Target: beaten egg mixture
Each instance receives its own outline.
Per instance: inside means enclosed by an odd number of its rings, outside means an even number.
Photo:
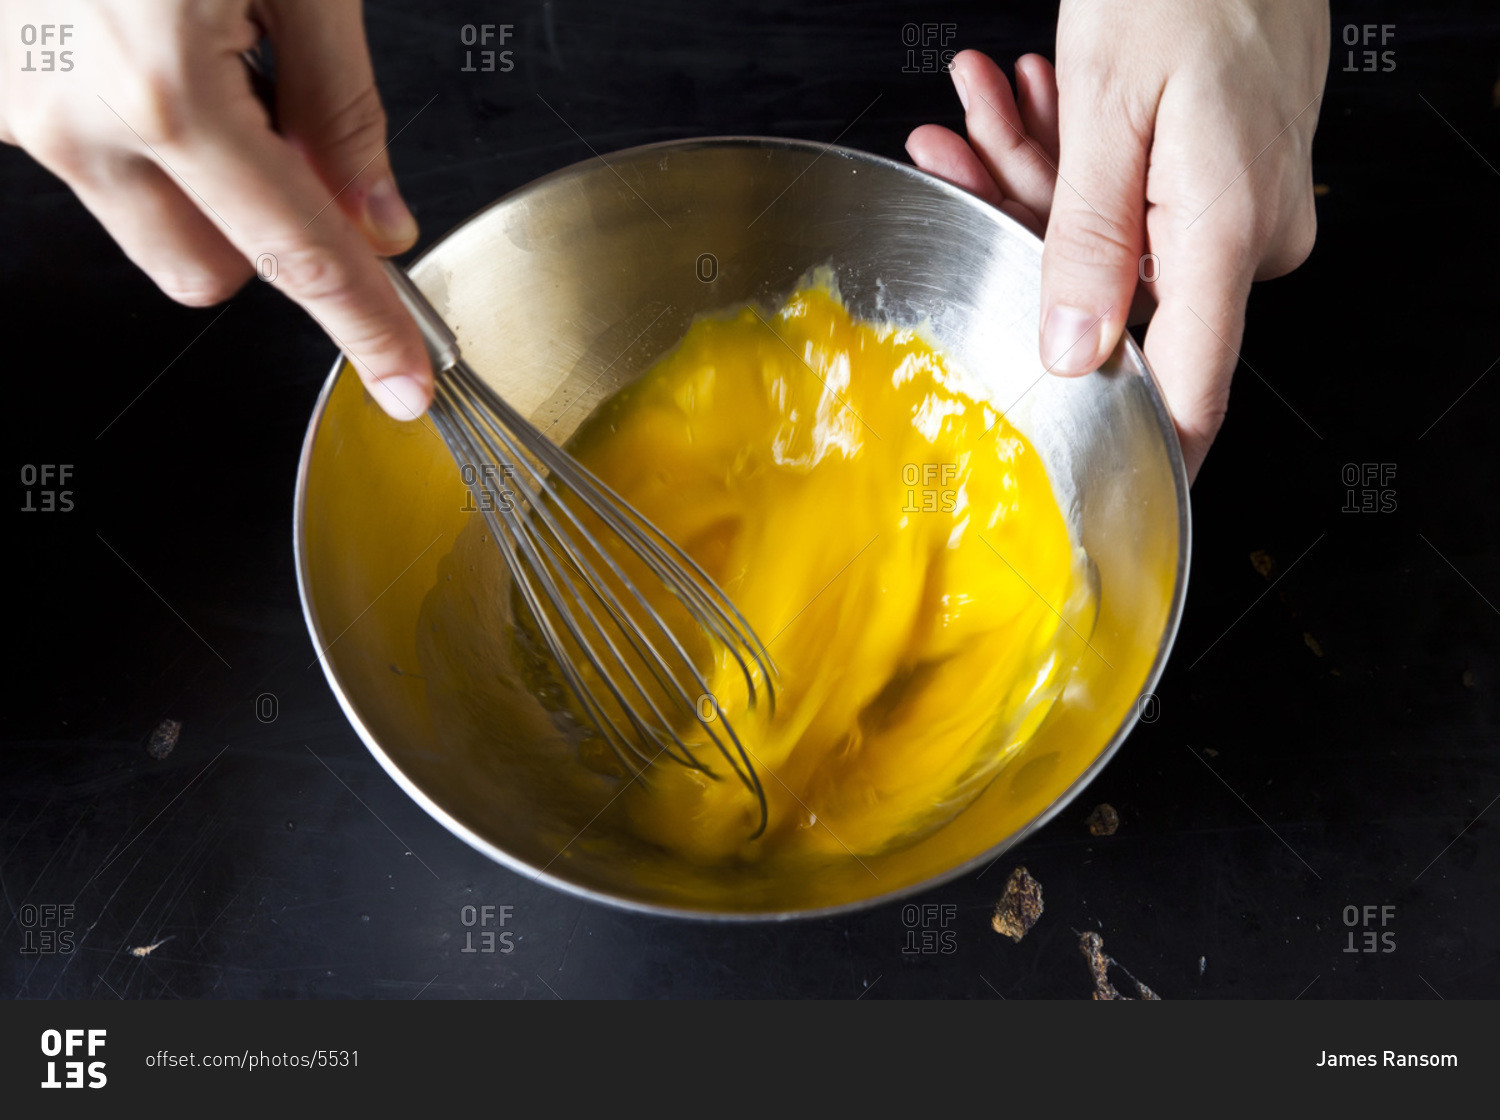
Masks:
[[[705,649],[698,663],[756,766],[768,804],[767,828],[759,837],[760,804],[708,744],[695,751],[721,779],[662,760],[621,794],[631,828],[642,838],[697,861],[752,860],[774,854],[868,854],[918,838],[959,812],[1033,732],[1058,694],[1071,661],[1063,617],[1083,594],[1079,560],[1038,454],[996,409],[963,393],[961,376],[914,330],[857,321],[825,287],[804,287],[774,315],[750,308],[694,322],[680,344],[642,378],[599,406],[568,445],[574,455],[690,554],[733,600],[778,666],[776,710],[751,705],[739,664]],[[681,731],[696,746],[708,742],[694,723]],[[584,750],[590,765],[608,767],[604,750]]]

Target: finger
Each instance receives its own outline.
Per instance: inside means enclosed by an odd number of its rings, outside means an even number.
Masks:
[[[1190,481],[1194,479],[1223,421],[1244,329],[1246,307],[1254,265],[1245,248],[1245,240],[1234,231],[1208,227],[1200,233],[1156,236],[1156,220],[1153,214],[1153,245],[1163,240],[1161,273],[1155,284],[1159,304],[1146,335],[1145,351],[1176,424]],[[1164,213],[1160,224],[1167,227],[1172,219]]]
[[[969,143],[1006,198],[1015,200],[1034,213],[1046,214],[1053,196],[1054,172],[1043,152],[1027,135],[1007,79],[991,59],[978,51],[968,50],[959,53],[952,62],[952,77],[966,110],[966,125]]]
[[[130,258],[166,295],[190,307],[208,306],[230,298],[252,274],[254,268],[160,168],[143,159],[126,157],[110,168],[107,181],[95,176],[70,177],[68,184]]]
[[[247,113],[231,113],[217,127],[186,136],[157,151],[192,185],[194,198],[225,224],[224,234],[248,260],[272,257],[276,284],[315,318],[346,354],[377,404],[396,419],[413,419],[426,409],[432,394],[432,372],[418,331],[361,233],[336,206],[327,206],[328,191],[298,151]]]
[[[277,109],[280,131],[308,158],[330,196],[380,255],[393,255],[409,249],[418,236],[417,225],[398,192],[386,148],[387,121],[375,84],[359,0],[324,0],[313,5],[302,0],[276,0],[266,5],[268,30],[277,51]]]
[[[1018,59],[1015,66],[1017,102],[1021,120],[1027,133],[1043,150],[1055,166],[1058,155],[1058,97],[1055,71],[1050,61],[1040,54],[1026,54]]]
[[[979,197],[1007,213],[1040,237],[1045,227],[1045,220],[1017,201],[1004,198],[999,188],[969,144],[952,131],[937,125],[924,125],[913,131],[907,142],[907,150],[916,166]]]
[[[1119,340],[1128,315],[1136,282],[1144,231],[1146,169],[1151,136],[1149,123],[1131,106],[1104,64],[1081,60],[1070,72],[1066,55],[1059,56],[1059,153],[1057,186],[1046,234],[1042,272],[1041,358],[1048,369],[1067,376],[1088,373],[1105,361]]]
[[[930,124],[918,127],[908,137],[906,149],[916,166],[953,184],[998,207],[1004,200],[1001,191],[977,155],[964,139],[946,127]]]
[[[1190,484],[1197,474],[1223,422],[1244,325],[1243,306],[1236,313],[1199,310],[1201,299],[1191,302],[1184,296],[1161,302],[1147,331],[1146,356],[1160,385],[1178,432]]]

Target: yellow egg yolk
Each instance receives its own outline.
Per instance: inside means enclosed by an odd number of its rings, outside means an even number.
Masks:
[[[802,288],[774,316],[751,308],[695,321],[679,345],[648,373],[597,408],[568,445],[578,459],[690,554],[732,599],[778,666],[776,710],[750,705],[740,667],[725,657],[704,657],[711,693],[749,751],[767,798],[768,825],[759,838],[760,803],[710,749],[718,779],[662,759],[620,794],[636,835],[696,861],[751,860],[775,854],[862,855],[914,840],[958,813],[1028,739],[1056,697],[1071,663],[1061,648],[1062,617],[1082,586],[1074,547],[1038,454],[995,408],[962,392],[962,379],[917,331],[854,320],[832,291]]]

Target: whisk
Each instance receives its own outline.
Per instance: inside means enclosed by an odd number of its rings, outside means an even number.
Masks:
[[[694,723],[759,804],[759,824],[751,838],[761,835],[767,822],[766,796],[753,761],[683,640],[707,638],[743,676],[749,705],[775,703],[775,664],[739,610],[696,562],[648,520],[521,415],[475,374],[461,355],[455,334],[400,267],[387,260],[384,266],[401,299],[421,329],[437,380],[429,415],[474,492],[480,478],[505,477],[520,502],[475,499],[518,590],[566,684],[586,716],[634,780],[663,756],[718,780],[719,774],[698,758],[688,740]],[[628,565],[664,588],[683,608],[696,635],[679,633],[640,590],[608,543],[622,548],[640,563]],[[598,523],[599,536],[585,522]]]

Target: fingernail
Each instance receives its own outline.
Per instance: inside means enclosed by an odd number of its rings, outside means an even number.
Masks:
[[[952,68],[950,72],[953,83],[958,97],[965,112],[967,112],[969,105],[968,94],[965,81],[961,74],[956,68]]]
[[[1102,337],[1103,317],[1068,305],[1057,305],[1050,309],[1044,320],[1040,347],[1042,360],[1047,369],[1055,373],[1076,375],[1088,373],[1098,367],[1097,354]]]
[[[392,177],[386,176],[378,181],[368,190],[365,200],[365,214],[376,235],[390,242],[404,243],[414,240],[418,232],[417,223],[402,199]]]
[[[387,414],[398,420],[407,421],[417,419],[427,408],[432,396],[426,380],[413,375],[396,375],[373,382],[370,392],[373,399]]]

